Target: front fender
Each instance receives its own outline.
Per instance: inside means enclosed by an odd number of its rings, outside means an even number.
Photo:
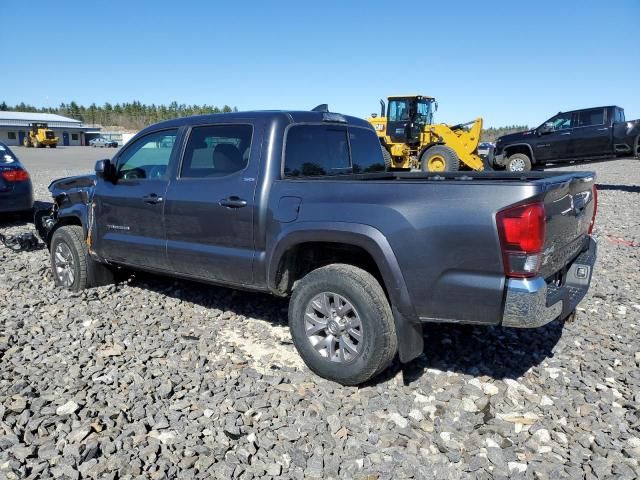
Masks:
[[[515,144],[511,144],[503,146],[502,150],[504,153],[505,157],[508,157],[508,153],[509,149],[511,149],[515,147],[525,147],[528,149],[530,157],[532,164],[536,163],[535,162],[535,155],[533,149],[531,145],[527,143],[513,143]]]
[[[267,283],[270,290],[277,291],[277,268],[285,253],[297,245],[308,242],[342,243],[363,248],[374,260],[382,276],[383,282],[390,299],[395,322],[401,361],[408,362],[422,353],[423,349],[422,327],[413,308],[399,264],[393,251],[385,236],[377,229],[368,225],[337,222],[299,222],[292,225],[277,236],[267,255]]]

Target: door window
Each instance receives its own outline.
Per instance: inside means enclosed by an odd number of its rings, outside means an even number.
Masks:
[[[389,105],[389,121],[409,121],[409,102],[406,100],[390,100]]]
[[[597,109],[591,109],[582,111],[578,113],[578,127],[584,127],[604,124],[604,108],[599,108]]]
[[[204,178],[225,176],[245,169],[248,163],[252,136],[252,127],[248,125],[216,125],[210,126],[193,127],[186,146],[181,169],[181,178]]]
[[[570,129],[574,127],[572,119],[573,119],[573,113],[567,113],[565,114],[560,114],[553,118],[550,122],[551,122],[553,131],[565,130]]]
[[[177,129],[155,132],[137,140],[120,155],[118,161],[118,171],[117,178],[124,181],[131,180],[159,179],[165,176],[177,134]]]

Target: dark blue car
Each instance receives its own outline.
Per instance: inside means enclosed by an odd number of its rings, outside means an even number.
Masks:
[[[33,206],[33,192],[31,180],[29,174],[12,151],[7,145],[0,143],[0,213],[15,212],[26,212],[31,210]]]

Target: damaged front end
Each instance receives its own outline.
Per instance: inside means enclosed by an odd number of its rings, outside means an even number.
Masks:
[[[96,179],[94,174],[61,178],[52,182],[48,187],[53,199],[53,203],[34,209],[34,224],[40,238],[49,247],[52,233],[60,224],[73,224],[82,225],[86,234],[86,230],[89,223],[90,208],[95,187]]]

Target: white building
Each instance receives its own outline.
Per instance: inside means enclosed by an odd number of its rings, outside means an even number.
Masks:
[[[54,131],[55,135],[59,138],[59,145],[64,146],[71,146],[88,145],[88,140],[100,133],[98,128],[85,126],[82,121],[69,118],[55,114],[5,111],[0,111],[0,142],[13,146],[22,144],[31,123],[47,123],[49,128]]]

